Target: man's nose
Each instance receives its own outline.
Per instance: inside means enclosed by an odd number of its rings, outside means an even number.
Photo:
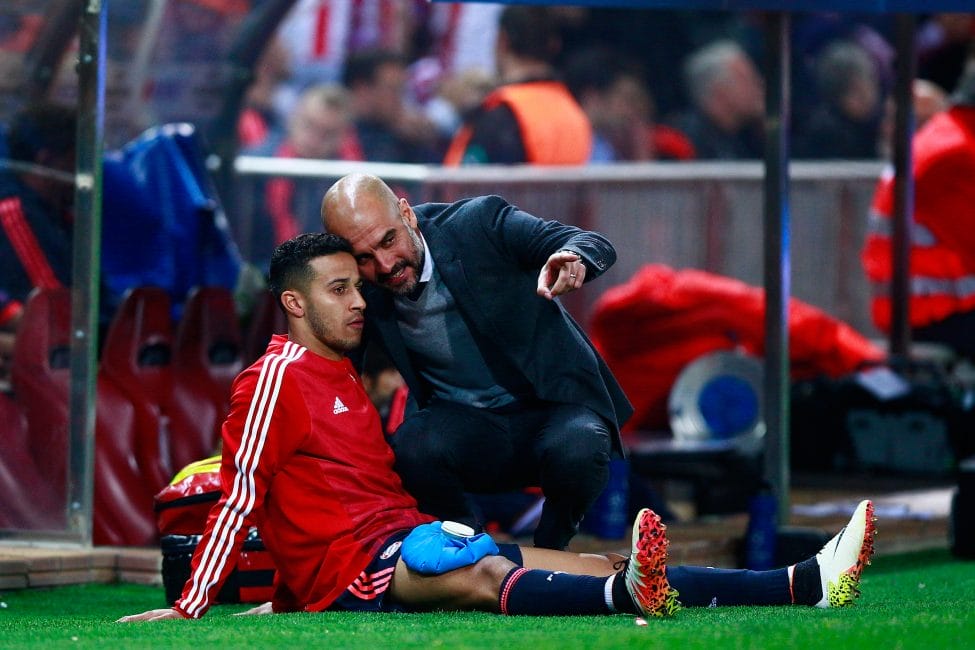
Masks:
[[[396,263],[396,256],[392,252],[386,251],[378,251],[375,255],[379,273],[386,274],[390,272]]]
[[[366,306],[366,302],[359,287],[354,289],[355,294],[355,298],[352,303],[350,307],[353,311],[357,311],[361,312],[365,310]]]

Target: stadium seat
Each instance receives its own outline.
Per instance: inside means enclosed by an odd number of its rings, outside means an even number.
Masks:
[[[29,431],[25,444],[28,454],[16,458],[5,444],[4,458],[10,466],[17,466],[22,483],[38,509],[56,513],[52,528],[65,528],[69,418],[68,412],[70,325],[70,291],[64,288],[35,290],[27,301],[20,325],[11,374],[17,402],[22,407]],[[97,380],[95,464],[94,539],[96,544],[130,545],[152,544],[155,538],[155,525],[152,504],[153,490],[146,485],[135,458],[135,410],[124,393],[108,378],[100,375]],[[35,485],[39,476],[43,478],[42,486]],[[53,506],[40,505],[54,499]]]
[[[189,422],[174,422],[171,450],[173,467],[180,467],[213,454],[218,445],[221,425],[229,409],[231,384],[243,366],[243,345],[233,297],[229,290],[222,287],[199,287],[192,292],[186,303],[183,318],[178,326],[174,354],[173,419],[189,418]]]
[[[29,294],[18,329],[18,335],[11,366],[11,385],[17,402],[23,410],[29,431],[27,452],[37,466],[43,468],[45,479],[55,495],[66,495],[68,432],[68,394],[70,379],[70,324],[71,302],[70,292],[67,288],[38,289]]]
[[[170,299],[164,290],[154,287],[138,287],[127,293],[111,323],[104,342],[99,374],[101,379],[108,380],[126,396],[134,409],[134,454],[144,481],[150,494],[154,494],[169,482],[173,472],[170,457],[171,422],[169,408],[173,383],[173,368],[172,357],[173,341],[170,314]],[[113,436],[122,435],[116,431]]]
[[[287,319],[274,296],[270,291],[265,291],[258,297],[246,335],[245,346],[246,357],[243,362],[248,365],[263,355],[273,334],[287,334]]]
[[[109,377],[99,376],[97,384],[97,402],[93,523],[93,542],[98,545],[129,546],[155,545],[158,537],[152,498],[154,493],[144,478],[135,454],[136,440],[136,409],[126,393]]]
[[[0,529],[33,530],[62,530],[65,526],[65,498],[58,498],[47,479],[48,472],[38,466],[29,452],[29,431],[26,417],[19,405],[5,394],[0,394],[0,441],[3,452],[0,456],[0,493],[4,494],[0,502]]]

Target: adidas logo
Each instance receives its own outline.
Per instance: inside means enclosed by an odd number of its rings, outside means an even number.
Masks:
[[[337,396],[334,401],[333,410],[333,414],[338,414],[343,413],[349,411],[349,409]]]

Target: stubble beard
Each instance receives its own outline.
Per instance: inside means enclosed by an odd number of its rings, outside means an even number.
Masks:
[[[342,338],[336,337],[329,327],[327,326],[317,310],[309,308],[306,312],[309,326],[315,338],[328,348],[337,353],[341,354],[345,354],[357,348],[361,341],[361,335]]]
[[[411,294],[419,283],[419,279],[422,271],[424,261],[424,257],[426,253],[419,235],[411,228],[407,227],[407,232],[410,239],[413,256],[413,260],[404,260],[394,266],[390,273],[380,278],[378,284],[387,290],[397,295],[405,296]],[[387,278],[408,267],[414,269],[414,277],[409,281],[398,287],[394,287],[387,284]]]

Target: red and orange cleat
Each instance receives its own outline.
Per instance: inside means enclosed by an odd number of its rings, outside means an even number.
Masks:
[[[665,535],[666,526],[662,522],[659,516],[650,509],[644,508],[638,513],[633,525],[631,554],[624,575],[626,588],[636,606],[646,616],[660,617],[673,615],[681,606],[678,600],[678,592],[670,587],[666,574],[666,565],[668,541]]]

